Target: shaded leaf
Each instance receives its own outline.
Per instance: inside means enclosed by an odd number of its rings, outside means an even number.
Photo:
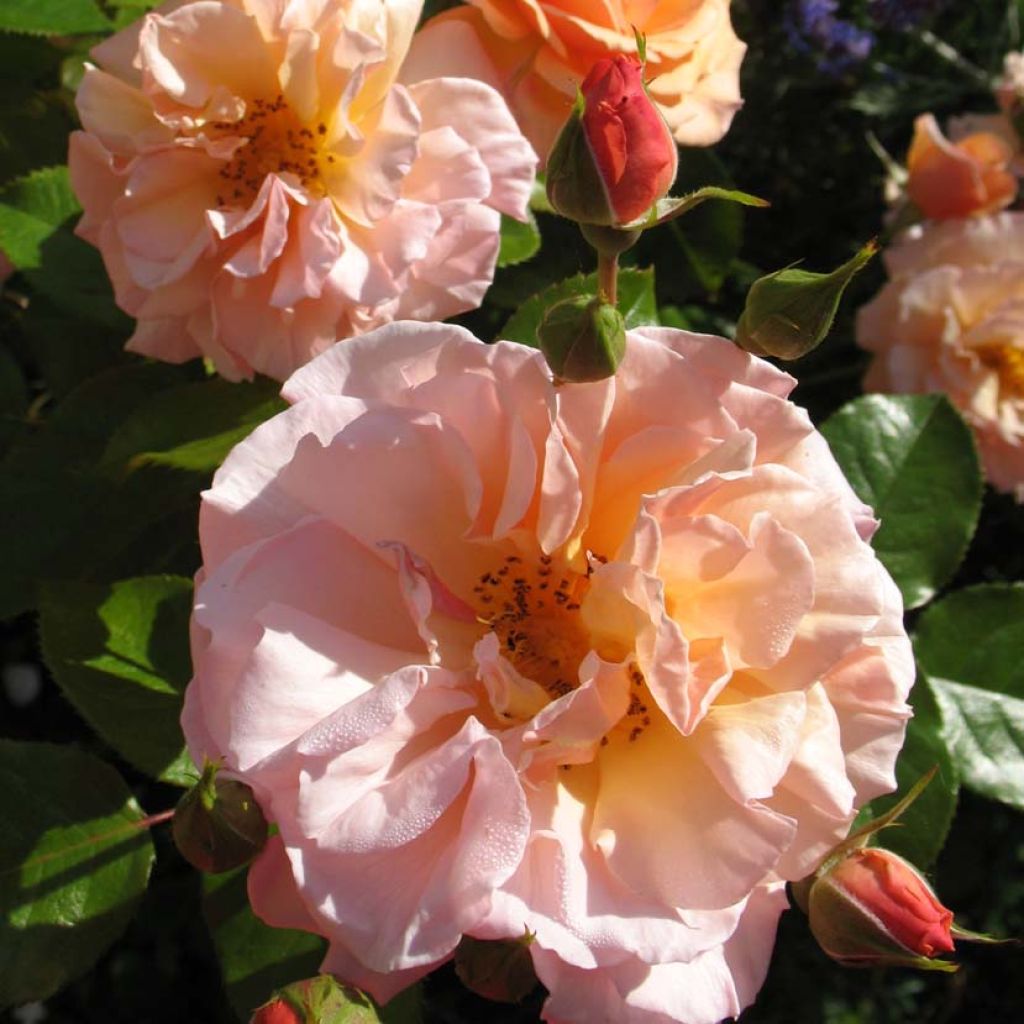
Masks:
[[[44,658],[65,696],[106,742],[142,771],[161,780],[185,786],[195,783],[197,773],[185,751],[179,722],[183,691],[191,676],[188,625],[191,609],[192,581],[177,576],[154,576],[125,580],[110,584],[67,583],[43,588],[40,604],[40,630]]]
[[[0,741],[0,868],[0,949],[0,1007],[46,998],[70,980],[85,972],[126,927],[147,885],[154,849],[146,831],[138,826],[143,816],[117,772],[99,759],[70,747]]]
[[[502,213],[501,223],[500,246],[497,263],[498,268],[522,263],[531,258],[539,251],[541,244],[541,236],[533,211],[528,211],[528,218],[524,223]]]
[[[0,246],[16,268],[24,270],[42,267],[42,245],[62,224],[79,211],[80,207],[71,189],[67,167],[43,168],[11,183],[0,194]]]
[[[963,589],[930,606],[921,616],[916,630],[915,647],[919,663],[929,677],[945,722],[945,735],[964,785],[987,797],[1024,809],[1024,585],[992,584]]]
[[[198,472],[212,471],[217,468],[234,445],[245,438],[260,423],[286,408],[288,404],[279,397],[280,383],[259,377],[253,382],[232,383],[217,377],[168,389],[130,414],[112,435],[102,458],[103,466],[111,471],[151,464]]]
[[[970,431],[944,395],[866,396],[847,404],[826,421],[821,429],[856,494],[872,507],[881,525],[872,542],[874,549],[899,586],[908,609],[923,605],[949,580],[961,562],[977,524],[982,490],[981,470]]]
[[[547,310],[560,301],[580,295],[597,295],[597,279],[596,274],[577,275],[557,283],[531,297],[513,314],[499,333],[500,338],[519,342],[537,348],[536,331]],[[618,285],[618,308],[624,318],[627,329],[658,323],[657,307],[655,298],[653,270],[624,269],[620,271]]]
[[[258,919],[249,906],[246,886],[247,868],[221,874],[204,876],[204,915],[214,941],[228,998],[239,1019],[246,1022],[255,1008],[268,1000],[274,990],[296,980],[316,975],[326,950],[326,943],[321,937],[304,931],[272,928]]]
[[[899,819],[899,825],[879,831],[874,839],[877,844],[898,853],[925,870],[932,864],[943,847],[956,810],[959,787],[959,774],[945,740],[942,714],[926,677],[920,674],[910,698],[915,713],[908,726],[905,743],[896,764],[897,792],[871,801],[869,817],[879,817],[897,803],[900,794],[904,794],[933,767],[939,766],[935,777]]]

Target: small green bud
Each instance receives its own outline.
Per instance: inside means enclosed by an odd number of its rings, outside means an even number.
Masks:
[[[760,278],[751,288],[737,328],[736,341],[741,348],[758,356],[772,356],[785,360],[795,360],[807,354],[822,342],[830,330],[842,296],[851,279],[867,264],[877,251],[877,245],[870,241],[853,258],[831,273],[823,274],[792,268],[787,268]]]
[[[577,296],[558,303],[547,311],[538,329],[539,345],[558,382],[580,383],[601,380],[614,374],[625,353],[625,324],[621,313],[611,304],[590,296]]]
[[[502,1003],[520,1003],[535,989],[538,983],[529,949],[535,937],[527,930],[522,937],[512,940],[484,941],[464,935],[455,953],[455,972],[466,988],[485,998]]]
[[[267,840],[268,826],[250,788],[240,781],[218,778],[220,764],[208,762],[198,783],[183,796],[176,807],[172,823],[172,832],[175,843],[184,858],[201,871],[212,873],[220,873],[247,863],[262,849]]]

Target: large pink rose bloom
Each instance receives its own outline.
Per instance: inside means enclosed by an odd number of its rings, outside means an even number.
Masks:
[[[786,400],[794,380],[722,339],[657,328],[630,332],[628,353],[615,379],[556,388],[539,353],[511,342],[485,346],[456,326],[398,323],[332,349],[296,373],[283,389],[292,405],[233,450],[204,498],[200,527],[204,559],[194,610],[194,671],[183,720],[193,757],[218,757],[251,787],[280,831],[251,870],[250,891],[256,911],[272,924],[311,929],[331,940],[324,967],[384,1000],[449,957],[463,934],[488,939],[537,934],[530,952],[549,993],[543,1016],[552,1022],[717,1022],[751,1003],[767,971],[786,880],[804,877],[842,835],[861,802],[892,788],[914,670],[898,592],[866,542],[876,523],[853,494],[805,413]]]
[[[92,51],[100,67],[88,66],[76,100],[85,131],[72,135],[69,160],[73,185],[85,211],[77,231],[101,250],[120,306],[139,321],[128,349],[174,362],[204,355],[230,380],[261,372],[281,379],[339,338],[357,334],[397,318],[439,319],[478,305],[491,281],[499,246],[500,213],[524,218],[537,160],[498,93],[480,82],[444,77],[444,66],[420,61],[420,81],[396,85],[423,0],[200,0],[170,3]]]
[[[884,256],[891,280],[872,301],[858,312],[857,343],[875,354],[864,382],[866,390],[901,393],[946,392],[973,429],[989,481],[1024,502],[1024,213],[1006,212],[924,225],[903,234]]]

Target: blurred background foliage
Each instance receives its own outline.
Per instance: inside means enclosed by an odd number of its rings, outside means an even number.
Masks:
[[[181,790],[145,776],[99,722],[86,680],[71,671],[88,634],[67,624],[68,586],[85,582],[109,599],[111,582],[144,573],[190,577],[200,562],[193,528],[199,492],[229,444],[277,407],[271,383],[233,386],[206,380],[201,366],[149,367],[120,351],[131,323],[114,308],[99,256],[71,234],[77,211],[59,170],[66,157],[66,135],[75,125],[73,93],[88,47],[110,27],[128,24],[152,5],[140,0],[66,0],[60,34],[25,0],[0,0],[0,33],[0,245],[20,247],[19,272],[7,281],[0,306],[0,454],[4,459],[0,599],[0,737],[70,744],[115,765],[143,810],[152,813],[173,806]],[[627,262],[655,270],[653,299],[649,277],[634,279],[636,308],[668,325],[729,334],[754,278],[800,260],[812,270],[832,269],[882,230],[884,168],[870,139],[902,159],[916,114],[992,110],[990,83],[1008,49],[1020,48],[1024,1],[886,2],[859,0],[829,5],[833,21],[808,28],[806,4],[780,0],[733,0],[733,20],[750,47],[743,69],[744,107],[719,147],[683,153],[677,192],[709,183],[731,185],[771,200],[771,210],[749,212],[728,204],[709,204],[679,223],[645,235]],[[301,936],[273,948],[245,907],[241,875],[207,884],[180,859],[164,826],[151,830],[157,851],[152,877],[133,922],[91,970],[43,1003],[0,1013],[0,1022],[229,1024],[274,984],[315,972],[318,943]],[[744,1020],[750,1024],[931,1024],[1019,1019],[1024,1012],[1024,966],[1019,948],[965,948],[958,975],[842,970],[816,949],[799,914],[785,914],[768,982]],[[933,870],[937,890],[967,928],[1024,936],[1024,820],[1019,812],[963,789],[948,841]],[[501,267],[484,307],[459,320],[491,340],[530,297],[553,282],[594,269],[594,259],[572,225],[539,212],[540,250],[533,258]],[[857,394],[866,359],[852,341],[853,313],[882,283],[878,261],[853,282],[829,341],[789,370],[800,380],[796,395],[819,423]],[[1024,578],[1024,511],[1009,498],[986,491],[978,531],[949,589]],[[511,1022],[535,1019],[541,996],[518,1008],[485,1003],[461,989],[448,967],[424,982],[419,1009],[406,1010],[402,1020]],[[41,661],[39,616],[44,641],[58,647],[70,667],[60,689]],[[217,411],[196,427],[196,387],[219,390]],[[165,406],[183,410],[177,434],[148,412],[163,397]],[[118,473],[112,454],[148,456],[136,473]],[[453,4],[433,2],[428,13]]]

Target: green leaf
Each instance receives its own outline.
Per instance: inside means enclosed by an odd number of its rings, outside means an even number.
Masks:
[[[42,267],[42,244],[54,234],[61,225],[81,209],[71,189],[67,167],[51,167],[35,171],[7,186],[0,195],[0,246],[17,269],[24,270]]]
[[[960,564],[977,525],[982,491],[981,470],[970,431],[944,395],[883,396],[870,394],[845,405],[821,427],[832,451],[857,495],[871,506],[882,523],[873,541],[874,549],[899,586],[908,609],[923,605],[950,579]]]
[[[254,1009],[269,999],[274,990],[296,980],[316,975],[326,950],[326,943],[320,936],[302,931],[272,928],[258,919],[249,906],[246,887],[246,868],[222,874],[204,876],[204,913],[216,948],[228,999],[241,1021],[248,1021]]]
[[[701,296],[716,293],[723,285],[742,244],[744,217],[743,208],[734,202],[715,202],[701,206],[685,218],[671,223],[670,230],[676,241],[681,259],[676,280],[672,282],[674,296]],[[708,149],[680,148],[679,170],[675,184],[676,189],[688,194],[715,185],[730,190],[732,185],[727,169]]]
[[[965,786],[987,797],[1024,810],[1024,584],[984,584],[959,591],[928,607],[918,622],[914,643],[919,663],[929,677],[944,718],[946,738]]]
[[[536,331],[547,310],[560,301],[580,295],[597,295],[597,274],[574,276],[549,287],[531,297],[513,314],[499,333],[499,338],[515,341],[533,347],[537,346]],[[658,323],[653,270],[624,269],[620,271],[618,283],[618,308],[624,318],[627,329]]]
[[[0,31],[45,35],[71,35],[85,33],[102,32],[110,28],[110,22],[92,0],[0,0]]]
[[[288,406],[279,396],[280,383],[260,377],[253,382],[231,383],[218,377],[169,389],[143,405],[125,419],[111,437],[102,458],[103,467],[112,471],[150,464],[197,472],[211,471],[217,468],[234,445],[245,438],[256,426]]]
[[[705,186],[681,196],[672,196],[659,200],[646,216],[623,226],[624,230],[649,228],[666,223],[690,212],[707,201],[714,200],[729,202],[748,207],[765,208],[771,205],[765,200],[741,191],[714,186]]]
[[[185,749],[179,722],[183,691],[191,676],[188,633],[192,591],[191,581],[177,576],[154,576],[124,580],[112,584],[64,583],[44,588],[40,603],[40,630],[44,658],[65,696],[107,743],[132,764],[153,777],[182,786],[192,785],[198,776]]]
[[[905,793],[935,765],[939,769],[932,781],[901,816],[898,825],[881,831],[876,836],[877,844],[898,853],[925,870],[932,864],[943,846],[955,813],[959,788],[959,774],[944,737],[942,713],[926,678],[920,674],[910,698],[915,715],[908,725],[906,739],[896,765],[897,793],[874,800],[870,806],[870,817],[878,817],[895,805],[900,795]]]
[[[541,244],[541,236],[533,211],[528,211],[527,220],[523,222],[502,214],[501,221],[500,247],[497,263],[498,267],[514,266],[531,258],[539,251]]]
[[[146,830],[138,826],[143,816],[120,777],[109,765],[72,747],[0,741],[0,942],[0,1007],[45,999],[63,985],[87,971],[127,925],[146,886],[153,859],[153,847]]]
[[[164,364],[135,364],[102,373],[71,393],[58,407],[50,419],[12,446],[0,466],[0,522],[6,524],[0,535],[0,619],[33,606],[39,581],[74,580],[108,581],[138,575],[172,571],[190,574],[199,564],[194,527],[199,491],[207,479],[158,467],[146,467],[120,481],[101,474],[96,467],[110,436],[124,419],[165,388],[181,381],[182,369]]]

